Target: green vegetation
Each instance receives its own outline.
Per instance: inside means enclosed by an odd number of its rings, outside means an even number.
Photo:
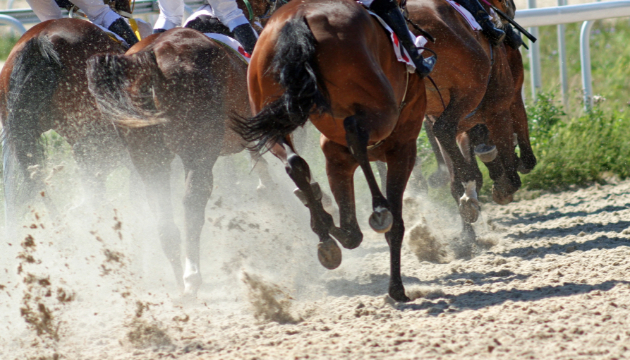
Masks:
[[[597,107],[592,112],[569,119],[561,120],[562,111],[554,105],[553,98],[540,94],[537,103],[529,108],[530,126],[534,151],[539,160],[537,167],[528,175],[523,177],[523,184],[529,189],[561,189],[573,184],[584,185],[595,182],[601,182],[607,178],[613,177],[624,178],[630,176],[630,142],[628,138],[630,134],[630,114],[607,110]]]
[[[621,112],[630,111],[630,46],[628,42],[630,35],[630,21],[625,18],[597,21],[593,26],[590,39],[593,85],[593,93],[607,99],[601,104],[602,108]],[[566,24],[567,69],[569,77],[569,107],[565,110],[570,117],[579,116],[583,112],[581,74],[581,67],[579,53],[579,40],[581,23]],[[547,93],[552,92],[558,93],[557,100],[560,100],[560,76],[556,26],[539,27],[539,41],[541,54],[542,76],[543,91]],[[525,86],[525,92],[527,99],[531,104],[531,93],[529,73],[529,60],[524,52],[524,66],[526,71]]]
[[[2,36],[0,36],[0,61],[5,61],[9,54],[12,49],[17,42],[19,38],[20,37],[12,34],[6,34]]]

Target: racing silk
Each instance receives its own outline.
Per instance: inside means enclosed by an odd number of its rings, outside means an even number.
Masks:
[[[239,25],[250,24],[240,8],[238,8],[235,0],[206,0],[210,6],[214,16],[232,31]],[[161,29],[168,30],[177,26],[181,26],[184,12],[184,4],[183,0],[158,0],[160,10],[160,14],[154,26],[154,29]],[[202,6],[198,11],[205,8],[207,6]]]
[[[103,0],[72,0],[72,3],[79,7],[87,16],[92,23],[107,28],[115,21],[121,17],[108,6],[103,3]],[[27,0],[27,2],[40,21],[59,19],[63,17],[61,10],[54,0]]]

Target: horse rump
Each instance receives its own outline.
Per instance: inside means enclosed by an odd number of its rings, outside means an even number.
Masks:
[[[90,58],[87,63],[87,74],[89,90],[96,100],[99,109],[105,118],[109,118],[115,125],[132,128],[143,127],[168,122],[161,112],[157,109],[154,97],[155,82],[158,81],[161,71],[158,66],[155,55],[151,50],[130,55],[97,55]]]
[[[284,90],[280,97],[267,105],[256,115],[250,118],[233,116],[234,124],[234,130],[242,136],[248,143],[254,143],[250,149],[259,153],[267,146],[271,146],[276,143],[299,127],[304,125],[311,114],[318,113],[330,112],[330,106],[329,95],[320,71],[316,58],[317,42],[310,29],[304,17],[300,16],[288,21],[281,30],[274,49],[275,53],[270,69],[260,69],[264,71],[270,71],[275,75],[275,79]]]

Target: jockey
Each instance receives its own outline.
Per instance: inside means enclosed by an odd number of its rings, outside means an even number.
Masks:
[[[108,6],[104,4],[103,0],[72,0],[72,3],[79,7],[87,16],[90,21],[95,24],[101,26],[118,35],[126,41],[129,46],[133,46],[138,40],[131,28],[120,15],[115,12]],[[26,0],[40,21],[44,21],[56,19],[60,19],[63,17],[60,8],[54,0]]]
[[[242,10],[238,8],[235,0],[207,0],[214,13],[222,24],[229,28],[229,30],[243,47],[247,53],[252,54],[258,35],[244,15]],[[159,17],[154,26],[154,33],[159,33],[173,28],[182,24],[184,9],[184,0],[158,0],[160,11]],[[185,26],[195,28],[195,20],[192,20]]]
[[[493,45],[499,45],[505,38],[506,34],[503,30],[496,28],[490,16],[479,2],[479,0],[454,0],[471,13],[482,29],[483,34],[488,38]]]
[[[434,55],[426,59],[422,57],[408,28],[404,17],[396,0],[357,0],[363,5],[370,10],[383,19],[395,33],[403,46],[409,54],[416,67],[416,73],[422,77],[426,77],[432,70],[435,63]]]

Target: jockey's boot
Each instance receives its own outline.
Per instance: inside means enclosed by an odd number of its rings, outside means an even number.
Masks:
[[[235,27],[232,31],[236,40],[241,44],[246,52],[251,55],[253,52],[258,38],[256,32],[248,22],[247,24],[243,24]]]
[[[385,21],[395,33],[398,37],[402,44],[409,54],[416,67],[416,73],[423,78],[427,76],[432,70],[435,63],[435,56],[424,59],[419,52],[416,46],[409,30],[406,24],[406,21],[395,0],[375,0],[370,4],[369,9],[375,13]]]
[[[510,24],[505,24],[504,28],[506,35],[505,39],[505,43],[514,49],[517,49],[524,44],[519,31],[518,33]]]
[[[129,25],[125,22],[122,17],[114,21],[107,29],[115,33],[124,39],[130,47],[137,43],[139,41],[135,34]]]
[[[504,39],[506,34],[503,30],[496,28],[490,16],[486,10],[481,5],[478,0],[454,0],[458,3],[471,12],[471,13],[482,28],[483,33],[490,41],[494,45],[499,45]]]

